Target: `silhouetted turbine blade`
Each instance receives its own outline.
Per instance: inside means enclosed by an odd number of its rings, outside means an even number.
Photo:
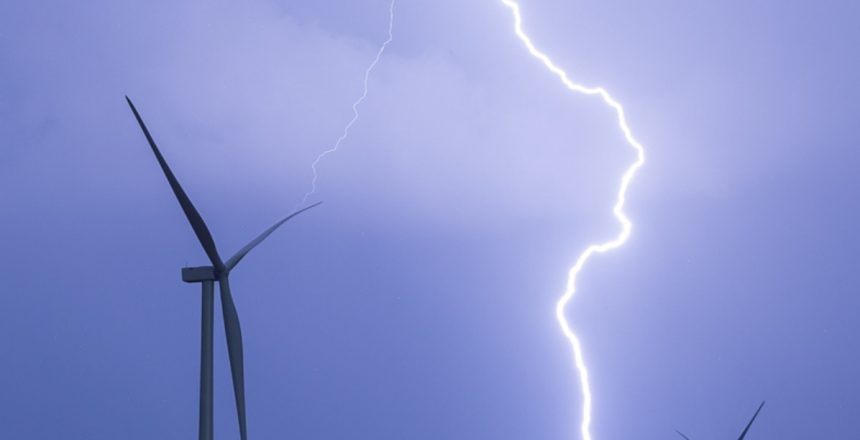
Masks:
[[[213,238],[204,221],[181,186],[157,147],[155,142],[137,110],[130,99],[126,95],[126,99],[152,150],[180,205],[184,212],[205,252],[215,268],[220,271],[225,267],[217,251]]]
[[[241,330],[238,315],[232,297],[229,285],[228,275],[224,272],[219,279],[224,324],[225,328],[234,391],[236,403],[241,440],[247,440],[245,404],[244,369],[243,362],[243,348]]]
[[[739,437],[738,440],[743,440],[745,437],[751,426],[755,420],[765,403],[764,400],[760,405],[750,421]]]
[[[678,430],[676,430],[674,431],[686,440],[692,440],[684,434]]]
[[[227,260],[225,264],[228,272],[239,263],[240,260],[270,235],[280,226],[292,218],[308,210],[321,204],[323,202],[319,202],[292,213],[279,221],[262,233],[257,237],[237,252],[237,253]]]

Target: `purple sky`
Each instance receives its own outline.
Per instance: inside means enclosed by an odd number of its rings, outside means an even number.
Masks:
[[[515,39],[510,13],[499,1],[398,1],[394,40],[374,73],[360,119],[339,152],[321,163],[317,199],[327,203],[287,225],[245,260],[232,278],[245,338],[249,433],[253,439],[574,439],[579,421],[579,392],[567,345],[552,315],[569,266],[585,245],[618,232],[610,212],[620,173],[633,159],[602,102],[568,93]],[[0,342],[0,431],[11,439],[189,439],[196,435],[200,294],[179,280],[180,267],[206,261],[122,98],[133,98],[168,160],[213,231],[222,254],[231,253],[294,206],[310,187],[311,161],[337,139],[361,90],[363,72],[386,35],[388,1],[70,2],[33,1],[0,4],[0,260],[4,281]],[[595,439],[673,438],[675,427],[698,439],[734,439],[761,400],[769,400],[749,439],[856,438],[860,393],[860,344],[858,150],[860,6],[848,1],[597,2],[522,0],[525,27],[537,44],[577,81],[606,87],[623,105],[648,157],[628,196],[634,235],[623,249],[596,258],[583,273],[569,318],[581,336],[593,376]],[[223,332],[216,322],[216,433],[236,437]]]

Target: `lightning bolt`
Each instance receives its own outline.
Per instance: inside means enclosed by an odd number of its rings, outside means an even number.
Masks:
[[[365,71],[363,82],[363,89],[362,93],[356,101],[352,104],[353,115],[351,119],[344,127],[342,133],[333,146],[319,154],[313,162],[311,166],[313,174],[311,185],[311,189],[304,195],[300,204],[306,203],[307,199],[316,192],[316,187],[319,176],[318,166],[322,159],[329,155],[338,151],[342,143],[348,138],[350,130],[359,118],[358,106],[367,98],[369,88],[368,83],[372,72],[379,62],[386,48],[393,39],[394,11],[396,0],[391,0],[389,9],[388,37],[379,48],[374,59]]]
[[[631,234],[632,224],[624,211],[627,191],[635,174],[644,163],[644,148],[633,136],[627,123],[623,106],[601,87],[588,87],[572,81],[564,70],[559,67],[544,53],[538,50],[530,38],[523,29],[520,7],[516,1],[509,0],[500,1],[511,10],[514,20],[514,31],[531,55],[541,61],[548,70],[559,78],[563,85],[571,91],[590,96],[598,96],[609,107],[615,111],[619,128],[630,147],[635,150],[637,158],[626,170],[622,176],[616,202],[613,208],[613,214],[621,225],[621,230],[615,238],[609,241],[589,245],[579,256],[574,264],[569,270],[566,288],[556,305],[556,318],[572,349],[575,366],[578,372],[582,396],[582,418],[580,428],[581,435],[584,440],[591,440],[590,427],[592,416],[592,395],[589,380],[589,373],[584,359],[582,346],[579,338],[572,329],[565,315],[566,308],[576,293],[576,280],[583,267],[594,254],[603,253],[621,246],[625,243]]]

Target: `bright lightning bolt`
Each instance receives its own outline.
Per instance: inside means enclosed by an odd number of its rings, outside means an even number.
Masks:
[[[531,55],[541,61],[549,71],[556,75],[569,90],[590,96],[598,95],[606,105],[612,108],[616,113],[618,125],[630,147],[636,151],[637,159],[627,169],[622,176],[613,213],[621,225],[621,231],[613,240],[589,245],[579,256],[574,265],[570,268],[565,292],[556,304],[556,317],[572,348],[575,365],[578,372],[583,400],[580,430],[583,440],[591,440],[590,427],[592,415],[592,396],[589,381],[589,373],[584,360],[581,342],[570,326],[564,312],[576,291],[576,279],[582,268],[592,255],[605,252],[622,246],[630,236],[632,224],[623,210],[629,185],[637,171],[644,163],[644,148],[633,136],[626,120],[623,106],[602,88],[585,86],[572,81],[564,70],[559,67],[544,53],[537,49],[522,27],[522,19],[518,3],[512,0],[500,0],[513,12],[515,33],[526,47]]]
[[[311,189],[303,196],[301,204],[304,204],[311,195],[315,193],[317,182],[319,175],[317,168],[322,159],[330,154],[337,152],[341,145],[347,138],[350,130],[359,118],[359,113],[358,108],[368,95],[370,75],[379,62],[387,46],[393,39],[394,11],[396,0],[392,0],[389,9],[388,37],[379,48],[374,59],[365,72],[363,82],[363,90],[361,96],[352,104],[353,116],[345,126],[342,133],[333,146],[319,154],[312,164],[313,177],[311,184]]]

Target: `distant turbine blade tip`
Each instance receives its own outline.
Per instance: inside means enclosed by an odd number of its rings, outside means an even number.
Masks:
[[[765,404],[764,400],[759,406],[749,422],[739,437],[738,440],[744,440],[745,436],[746,436],[761,410]]]
[[[676,429],[675,432],[686,440],[691,440],[691,439],[680,431]]]

